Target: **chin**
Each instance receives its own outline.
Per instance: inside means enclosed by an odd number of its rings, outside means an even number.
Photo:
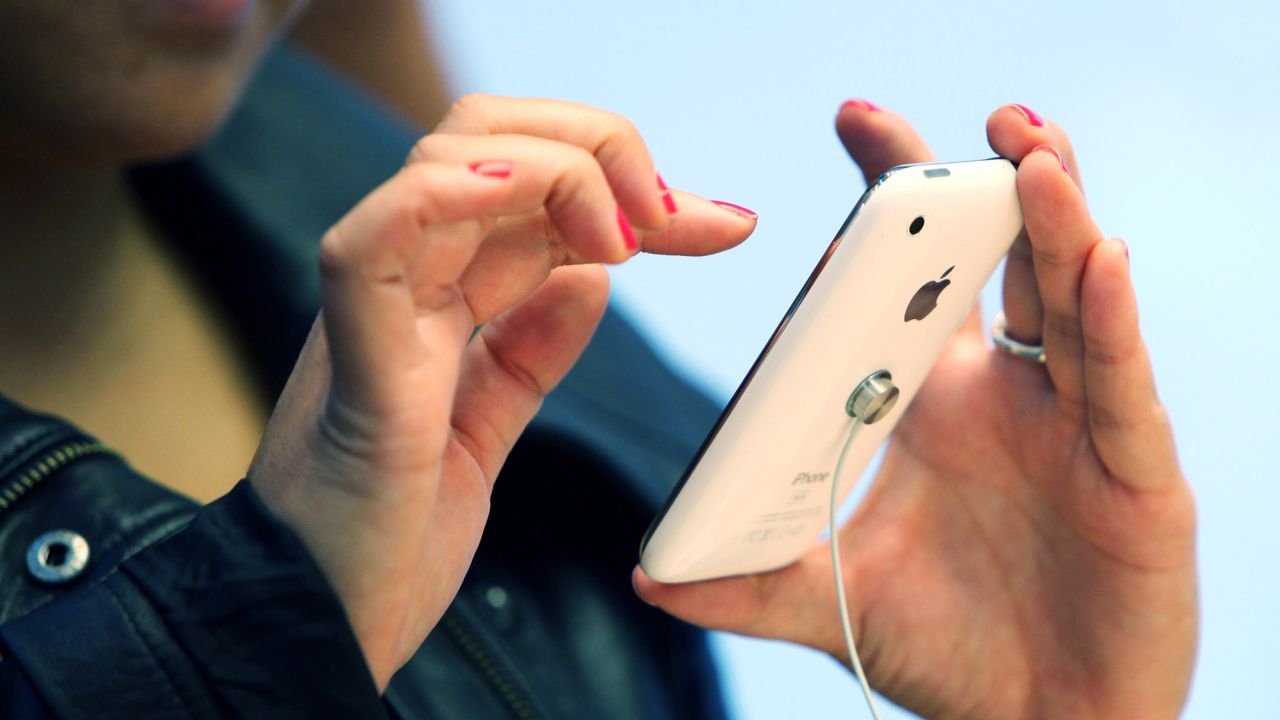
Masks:
[[[35,4],[21,0],[0,0],[0,27],[7,27],[9,39],[0,49],[0,153],[16,161],[82,165],[125,165],[180,155],[196,148],[214,132],[234,105],[253,70],[288,21],[296,4],[291,0],[209,0],[210,7],[223,10],[238,1],[238,14],[230,18],[173,17],[172,8],[200,4],[167,0],[115,0],[84,4],[74,0],[47,0]]]
[[[234,107],[260,55],[256,53],[246,67],[220,68],[218,72],[163,78],[160,82],[140,83],[135,92],[126,93],[134,107],[145,108],[143,112],[126,112],[118,102],[99,107],[92,117],[92,125],[62,132],[62,150],[57,153],[66,160],[96,164],[126,165],[169,158],[192,152],[213,135]]]

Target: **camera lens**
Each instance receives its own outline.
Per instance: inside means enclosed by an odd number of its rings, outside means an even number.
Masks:
[[[917,216],[912,222],[909,228],[910,235],[916,235],[923,229],[925,221],[922,216]]]

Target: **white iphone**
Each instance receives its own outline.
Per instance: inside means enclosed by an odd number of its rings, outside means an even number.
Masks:
[[[845,410],[852,391],[870,374],[887,370],[901,395],[885,421],[863,427],[848,452],[838,496],[844,497],[906,410],[947,341],[966,318],[983,287],[1023,227],[1012,164],[1005,159],[909,165],[889,169],[861,197],[666,502],[642,542],[640,564],[649,576],[663,582],[682,582],[766,571],[791,564],[817,543],[825,529],[834,466],[854,419]]]

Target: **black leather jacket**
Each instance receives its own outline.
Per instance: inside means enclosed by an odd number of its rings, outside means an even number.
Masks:
[[[32,413],[0,398],[0,718],[402,717],[407,718],[719,718],[725,716],[704,634],[636,601],[627,580],[644,527],[714,418],[716,407],[666,367],[622,316],[611,309],[581,363],[554,393],[515,450],[496,486],[488,529],[460,595],[425,644],[379,699],[339,603],[298,540],[266,511],[246,483],[204,508],[141,477],[109,449],[62,420]],[[330,224],[400,166],[416,133],[295,50],[279,49],[269,58],[233,117],[214,140],[191,158],[132,172],[138,196],[233,322],[271,397],[281,387],[318,305],[313,245]]]

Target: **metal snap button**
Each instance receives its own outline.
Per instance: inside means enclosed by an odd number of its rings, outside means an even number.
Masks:
[[[78,533],[68,530],[54,530],[43,534],[36,538],[30,546],[26,556],[27,570],[34,579],[49,584],[59,584],[68,582],[79,576],[87,566],[90,555],[90,547],[85,538]]]
[[[502,586],[497,584],[490,584],[479,589],[480,595],[483,605],[487,610],[494,627],[501,630],[508,630],[515,626],[516,617],[513,599],[510,592]]]
[[[508,594],[504,588],[498,585],[494,585],[487,588],[484,594],[485,601],[489,606],[495,610],[502,610],[507,607],[510,600]]]

